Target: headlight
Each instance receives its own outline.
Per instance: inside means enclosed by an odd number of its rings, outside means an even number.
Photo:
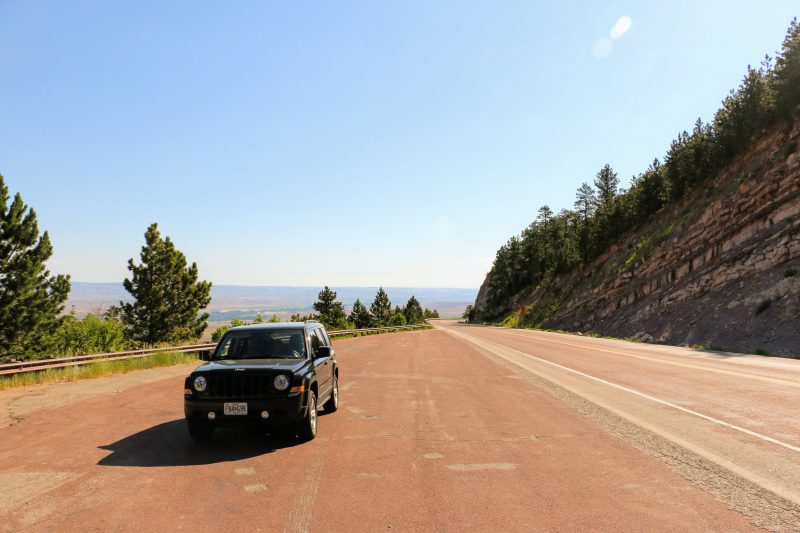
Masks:
[[[277,390],[282,391],[288,388],[290,383],[288,377],[282,374],[274,377],[274,385]]]
[[[206,378],[202,376],[197,376],[199,377],[196,377],[193,384],[194,384],[194,389],[199,392],[202,392],[206,390],[207,384]]]

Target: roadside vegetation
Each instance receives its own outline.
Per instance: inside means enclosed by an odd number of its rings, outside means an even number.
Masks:
[[[781,48],[774,59],[766,55],[759,68],[748,67],[740,85],[727,96],[709,124],[697,119],[690,131],[682,131],[671,143],[662,161],[656,158],[646,170],[633,177],[627,189],[621,187],[617,173],[607,163],[598,171],[591,184],[585,182],[577,189],[573,209],[562,209],[556,213],[547,205],[539,208],[537,218],[518,235],[513,236],[498,250],[487,279],[489,286],[487,305],[481,317],[471,308],[465,312],[470,321],[499,321],[507,311],[507,302],[520,292],[537,290],[550,291],[556,304],[563,289],[554,283],[556,277],[587,266],[626,236],[642,228],[659,212],[674,205],[689,194],[703,186],[769,128],[794,119],[800,113],[800,26],[795,18],[789,27]],[[669,236],[675,224],[656,230],[652,236],[634,245],[626,261],[618,267],[622,271],[628,271]],[[543,325],[553,310],[532,308],[516,319],[520,325]],[[785,276],[792,276],[797,273],[791,268]]]
[[[9,191],[0,175],[0,362],[116,351],[177,344],[199,338],[207,326],[208,313],[200,313],[210,302],[211,283],[199,280],[197,264],[188,265],[185,256],[174,245],[169,237],[162,238],[155,223],[147,229],[138,265],[131,259],[128,264],[132,278],[124,280],[124,287],[134,297],[132,302],[122,302],[102,314],[92,314],[79,318],[73,313],[64,316],[63,311],[70,289],[69,276],[49,274],[45,262],[53,255],[47,231],[40,236],[35,211],[24,204],[19,193],[9,205]]]
[[[123,359],[107,361],[99,361],[77,366],[50,369],[7,376],[0,376],[0,390],[23,386],[59,382],[63,382],[94,378],[115,374],[126,373],[130,371],[192,363],[197,363],[197,355],[193,354],[177,352],[162,352],[149,356],[131,359]]]
[[[325,325],[329,331],[344,330],[354,330],[381,327],[422,324],[428,319],[440,317],[438,311],[422,307],[419,301],[412,295],[403,307],[396,306],[392,310],[392,304],[385,290],[381,286],[377,292],[375,298],[368,309],[358,298],[354,303],[348,316],[342,302],[337,299],[337,292],[326,286],[318,293],[318,300],[312,305],[316,313],[291,315],[290,322],[301,322],[307,320],[317,320]],[[246,324],[240,320],[232,320],[230,326],[223,326],[215,330],[211,338],[216,343],[229,328]],[[273,315],[269,322],[275,322],[279,321],[277,316]],[[259,322],[258,317],[254,323]]]

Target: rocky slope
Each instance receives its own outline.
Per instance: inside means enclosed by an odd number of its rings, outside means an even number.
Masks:
[[[481,288],[474,306],[481,314],[499,316],[524,313],[523,321],[547,327],[625,337],[646,336],[677,344],[703,345],[727,350],[792,355],[800,355],[800,121],[772,129],[719,175],[678,204],[659,214],[649,225],[612,248],[587,267],[556,279],[552,286],[518,294],[501,309],[487,309],[487,279]]]

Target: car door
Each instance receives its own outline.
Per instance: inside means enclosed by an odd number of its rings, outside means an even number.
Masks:
[[[322,340],[322,345],[330,347],[330,351],[329,366],[330,371],[331,387],[333,386],[337,363],[336,358],[336,353],[333,348],[332,343],[324,327],[320,327],[318,330],[319,335]]]
[[[317,376],[319,393],[319,399],[327,398],[330,392],[331,384],[331,363],[329,357],[320,357],[319,350],[321,346],[325,345],[324,336],[320,333],[319,329],[312,329],[309,333],[313,360]]]

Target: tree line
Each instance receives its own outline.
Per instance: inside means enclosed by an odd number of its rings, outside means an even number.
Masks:
[[[162,237],[155,223],[148,227],[138,261],[128,260],[129,276],[122,284],[132,297],[130,302],[121,302],[101,314],[90,314],[79,320],[74,310],[66,315],[62,314],[70,291],[70,276],[52,275],[45,266],[53,252],[47,231],[40,235],[35,211],[27,206],[18,192],[12,201],[4,179],[0,174],[0,361],[27,359],[51,355],[69,355],[115,351],[166,344],[176,344],[200,338],[208,326],[209,314],[203,311],[211,301],[211,282],[200,280],[197,263],[188,264],[186,257],[168,237]],[[331,329],[348,329],[421,323],[428,318],[438,318],[438,312],[423,308],[413,295],[404,306],[393,308],[386,292],[380,287],[369,310],[357,299],[349,315],[333,290],[325,286],[313,306],[316,313],[307,316],[293,315],[292,320],[318,319]],[[228,327],[213,332],[217,341]],[[268,322],[279,322],[279,317],[273,313]],[[234,320],[231,326],[242,325],[242,321]],[[260,313],[255,322],[264,322]]]
[[[682,131],[671,143],[662,161],[656,158],[645,171],[633,177],[627,189],[621,188],[618,174],[607,163],[598,171],[591,184],[585,182],[577,189],[573,209],[562,209],[556,213],[547,205],[540,207],[535,220],[518,235],[513,236],[498,250],[489,274],[489,309],[497,309],[512,296],[525,289],[548,285],[556,276],[590,263],[625,235],[642,226],[661,210],[678,202],[719,172],[771,126],[795,119],[800,111],[800,27],[796,18],[791,22],[780,50],[774,59],[767,55],[758,68],[748,67],[740,85],[726,96],[710,123],[697,119],[691,131]],[[476,311],[471,308],[464,313],[472,320],[476,320]]]
[[[351,311],[348,315],[343,303],[337,299],[337,292],[326,286],[319,292],[317,301],[312,305],[316,313],[306,314],[296,313],[291,315],[290,322],[302,322],[308,320],[317,320],[325,325],[328,330],[345,330],[392,326],[420,324],[429,319],[440,317],[437,310],[423,309],[416,297],[412,295],[403,307],[396,306],[392,310],[392,305],[388,295],[382,287],[379,288],[373,301],[368,308],[357,298],[353,305]],[[224,333],[231,327],[245,325],[243,321],[236,319],[231,321],[231,326],[222,326],[214,331],[212,338],[215,342],[219,341]],[[273,314],[269,322],[278,322],[279,318]],[[254,323],[263,322],[263,317],[259,314]]]
[[[305,317],[298,315],[293,315],[291,320],[316,319],[323,323],[330,330],[357,329],[391,326],[419,324],[430,318],[440,318],[437,310],[423,309],[417,298],[413,294],[403,307],[396,306],[392,310],[392,304],[387,294],[383,288],[379,288],[373,301],[368,308],[358,299],[354,302],[351,312],[347,316],[343,303],[337,300],[337,293],[326,285],[318,295],[318,299],[312,306],[317,313]]]
[[[0,174],[0,361],[28,359],[49,355],[67,355],[113,351],[179,342],[198,338],[206,328],[209,314],[200,312],[210,304],[211,282],[199,280],[197,263],[188,264],[185,255],[177,249],[169,237],[162,238],[155,223],[147,229],[139,263],[129,259],[130,278],[125,279],[123,285],[133,298],[131,302],[122,302],[102,314],[90,314],[79,320],[74,312],[62,315],[71,288],[69,275],[51,275],[46,265],[53,252],[48,233],[39,234],[36,211],[26,205],[18,192],[12,201],[4,179]]]

